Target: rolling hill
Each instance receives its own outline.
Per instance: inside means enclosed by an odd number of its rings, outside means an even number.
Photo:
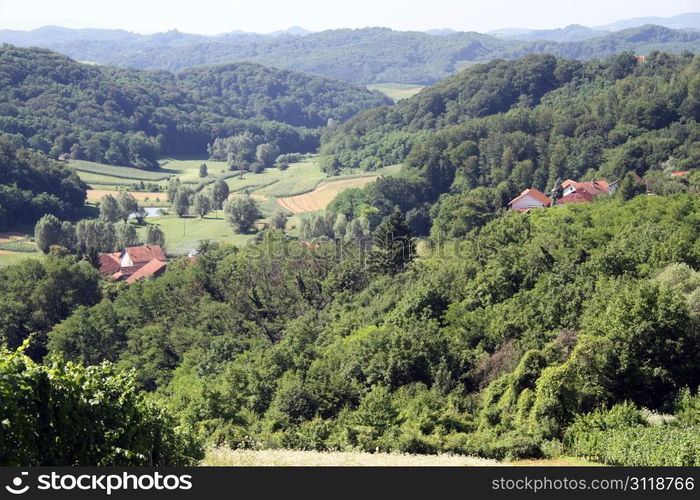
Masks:
[[[700,31],[684,30],[692,24],[693,14],[688,14],[679,30],[657,25],[642,25],[643,20],[627,23],[622,31],[573,25],[553,30],[503,30],[489,34],[434,29],[427,32],[394,31],[388,28],[337,29],[314,33],[298,28],[267,35],[236,31],[214,36],[205,36],[182,33],[176,30],[150,35],[144,35],[117,30],[74,30],[56,27],[46,27],[27,32],[0,30],[0,41],[20,46],[40,46],[66,54],[77,60],[142,69],[157,69],[176,71],[197,66],[245,61],[321,75],[364,85],[377,83],[432,84],[471,64],[499,58],[514,59],[528,54],[545,52],[558,56],[584,60],[605,57],[627,50],[642,54],[655,50],[678,53],[683,50],[700,50]]]
[[[155,167],[158,156],[167,153],[204,154],[208,145],[219,137],[223,138],[247,132],[256,143],[274,143],[281,152],[307,152],[317,148],[320,128],[330,120],[339,122],[347,119],[360,110],[392,102],[382,95],[347,83],[285,70],[273,69],[250,63],[242,63],[186,70],[178,74],[81,64],[62,55],[42,49],[24,49],[5,45],[0,48],[0,132],[14,135],[26,146],[40,150],[56,158],[67,152],[75,159],[146,168]]]

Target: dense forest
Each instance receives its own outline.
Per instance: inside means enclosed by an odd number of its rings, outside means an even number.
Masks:
[[[58,162],[35,150],[20,148],[16,142],[0,135],[0,231],[12,226],[33,223],[44,214],[50,214],[60,217],[71,217],[82,210],[85,202],[86,186],[72,170],[66,168]]]
[[[559,57],[580,59],[603,58],[628,50],[644,55],[654,49],[672,52],[700,49],[700,32],[669,29],[662,26],[645,25],[581,40],[566,41],[568,36],[554,36],[550,33],[533,34],[535,40],[520,40],[470,32],[453,32],[440,36],[419,32],[394,31],[388,28],[339,29],[299,36],[285,35],[275,37],[248,33],[232,33],[209,37],[172,31],[150,35],[142,35],[116,30],[73,30],[55,27],[47,27],[29,32],[0,31],[0,40],[21,46],[40,46],[64,53],[78,60],[143,69],[160,69],[176,71],[189,67],[245,61],[321,75],[360,84],[395,82],[411,84],[433,84],[469,64],[499,58],[514,59],[528,54],[545,52]]]
[[[406,174],[401,181],[392,181],[393,202],[384,205],[384,217],[397,203],[417,221],[413,231],[425,234],[429,225],[425,221],[429,208],[442,230],[454,236],[463,236],[528,186],[548,192],[564,179],[619,181],[629,172],[648,177],[660,193],[686,189],[680,183],[668,178],[668,171],[695,168],[700,160],[700,57],[687,52],[677,56],[654,51],[641,63],[630,52],[588,64],[547,55],[531,55],[515,61],[499,60],[472,67],[392,107],[382,107],[360,113],[344,124],[325,132],[321,151],[327,155],[325,168],[330,172],[352,167],[372,170],[388,164],[404,163]],[[345,190],[330,208],[350,216],[359,216],[367,204],[376,207],[376,184],[361,190]]]
[[[386,450],[417,453],[451,452],[497,458],[553,456],[563,453],[583,454],[609,463],[662,465],[700,463],[697,434],[700,367],[700,253],[698,225],[699,199],[693,194],[664,196],[638,196],[629,201],[607,200],[525,214],[507,213],[473,232],[470,238],[408,255],[398,267],[390,248],[382,244],[382,233],[401,228],[400,213],[381,222],[370,253],[363,253],[363,243],[346,245],[340,253],[332,242],[311,250],[273,230],[260,235],[258,245],[242,249],[227,245],[203,244],[196,262],[179,259],[158,279],[86,294],[98,286],[95,270],[71,257],[50,257],[46,264],[30,261],[0,272],[0,304],[22,303],[16,314],[2,317],[3,342],[12,348],[22,344],[39,361],[44,352],[89,366],[109,361],[121,369],[135,369],[135,386],[150,392],[178,418],[181,433],[231,447]],[[37,319],[34,308],[46,293],[62,297],[61,308]],[[649,424],[648,411],[675,415],[670,424]],[[69,282],[59,280],[69,268],[76,278]],[[597,431],[608,441],[589,439]]]
[[[314,151],[318,144],[318,128],[327,125],[329,120],[341,122],[362,109],[390,103],[384,96],[343,82],[245,63],[188,70],[176,75],[161,71],[141,71],[81,64],[61,55],[40,49],[23,49],[5,45],[0,48],[0,132],[14,135],[26,146],[43,152],[54,158],[68,153],[72,158],[145,168],[155,168],[160,154],[205,154],[208,144],[215,140],[247,132],[261,143],[273,143],[282,153]]]

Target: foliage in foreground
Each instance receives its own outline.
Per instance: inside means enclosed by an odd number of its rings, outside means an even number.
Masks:
[[[42,366],[20,353],[0,349],[0,464],[5,466],[54,465],[104,466],[109,465],[186,465],[203,456],[201,446],[190,436],[177,429],[176,420],[160,406],[150,401],[145,394],[137,389],[133,375],[116,371],[112,365],[105,363],[89,367],[59,360],[47,360]]]
[[[642,417],[641,413],[632,404],[620,404],[607,411],[596,411],[578,418],[567,432],[565,442],[569,451],[579,456],[583,456],[607,464],[625,466],[700,466],[700,428],[697,424],[689,425],[682,418],[669,424],[649,425]],[[695,403],[694,419],[700,418],[700,413],[697,409],[700,397],[686,399]]]

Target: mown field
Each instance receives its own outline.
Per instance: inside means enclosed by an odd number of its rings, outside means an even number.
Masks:
[[[336,452],[328,452],[276,449],[260,450],[233,450],[225,448],[209,448],[200,466],[241,466],[245,467],[268,466],[372,466],[380,467],[395,466],[403,467],[410,466],[424,467],[437,466],[455,466],[459,467],[472,466],[599,466],[603,465],[576,457],[563,457],[555,459],[539,459],[504,462],[476,457],[449,454],[423,455],[392,453]]]
[[[419,455],[384,453],[346,452],[328,452],[289,450],[234,450],[218,448],[209,449],[201,465],[206,466],[351,466],[462,466],[488,466],[501,465],[497,461],[473,457],[443,454],[439,455]]]
[[[205,218],[190,216],[182,218],[172,215],[146,219],[148,223],[156,225],[162,229],[166,236],[166,252],[170,255],[185,255],[192,249],[196,249],[201,240],[224,241],[238,245],[242,245],[254,236],[254,234],[243,235],[234,233],[233,229],[226,222],[221,211],[207,215]],[[137,230],[141,238],[145,237],[146,226],[144,225]]]
[[[379,84],[366,85],[369,90],[376,90],[384,94],[396,102],[403,99],[409,98],[421,91],[424,87],[424,86],[408,84],[392,83],[383,83]]]

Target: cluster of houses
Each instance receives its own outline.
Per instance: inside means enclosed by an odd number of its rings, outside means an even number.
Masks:
[[[128,247],[120,252],[101,254],[99,258],[99,270],[101,274],[108,276],[115,281],[125,281],[129,284],[139,280],[162,274],[166,268],[166,257],[161,247],[157,245]]]
[[[561,197],[557,198],[551,198],[535,188],[526,189],[518,196],[509,202],[509,208],[516,211],[525,212],[533,208],[540,208],[571,203],[591,203],[596,196],[607,194],[613,194],[617,188],[617,182],[609,183],[603,180],[596,180],[585,182],[578,182],[568,179],[561,184]]]

